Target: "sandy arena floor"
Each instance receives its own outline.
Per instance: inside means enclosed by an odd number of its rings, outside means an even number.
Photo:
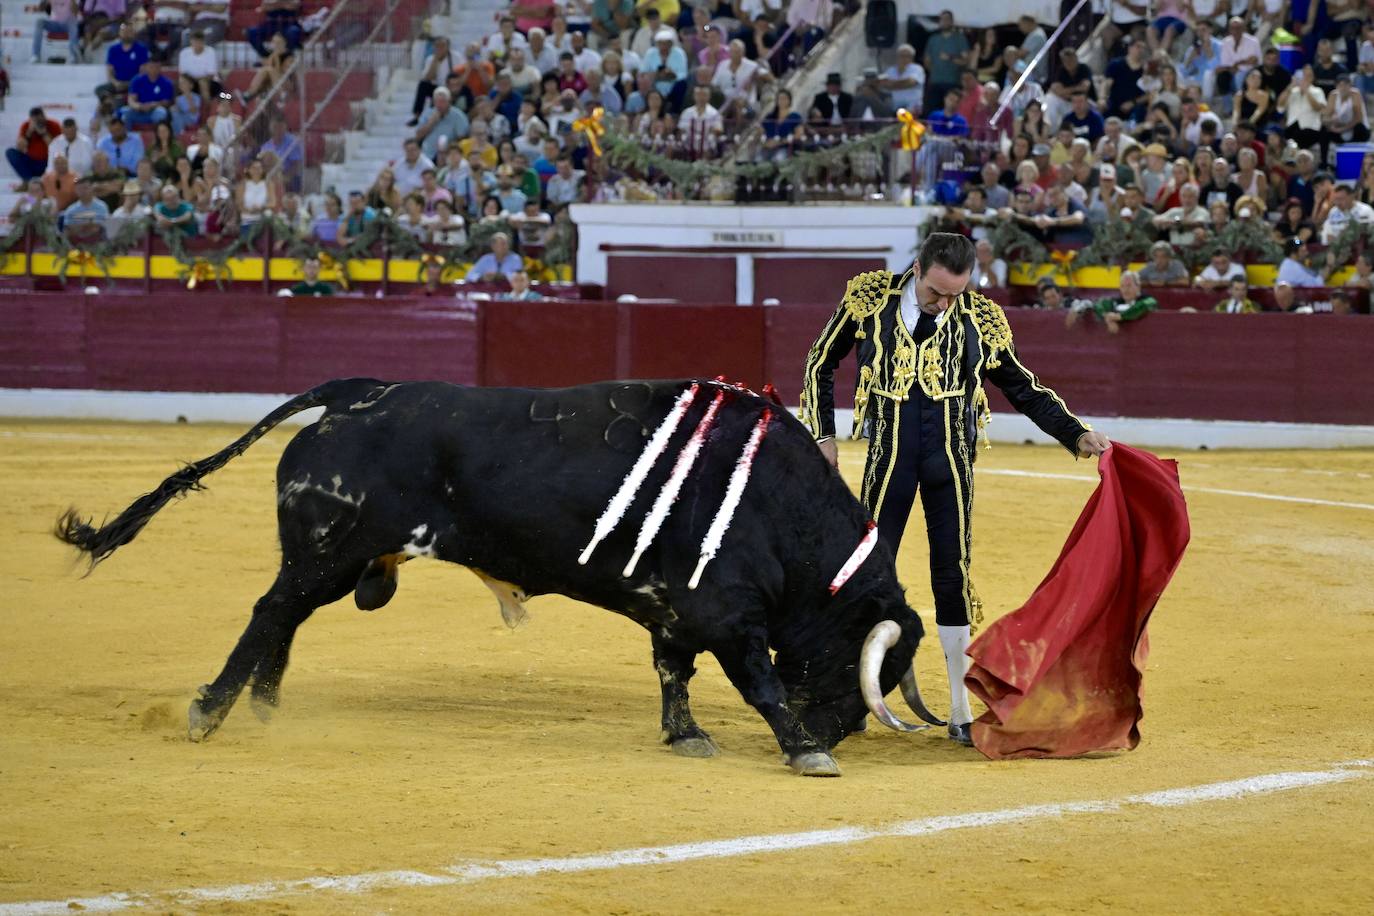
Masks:
[[[0,570],[7,585],[0,649],[0,914],[44,911],[12,904],[86,897],[88,909],[117,904],[116,892],[146,893],[160,912],[271,913],[536,911],[601,912],[1371,912],[1374,893],[1374,769],[1332,770],[1339,763],[1374,757],[1374,455],[1369,452],[1198,452],[1180,456],[1194,527],[1191,551],[1153,618],[1142,747],[1132,753],[1086,760],[991,763],[938,737],[896,735],[876,725],[838,747],[841,780],[798,779],[782,767],[773,737],[706,656],[692,685],[695,713],[723,750],[716,760],[679,759],[657,743],[659,700],[646,634],[623,618],[560,598],[534,599],[526,626],[508,632],[490,595],[468,571],[423,560],[405,566],[396,600],[370,615],[345,602],[322,610],[300,631],[277,719],[264,727],[243,701],[208,744],[185,740],[185,709],[195,687],[216,675],[275,568],[273,466],[291,431],[279,431],[209,480],[210,490],[168,507],[141,536],[87,579],[48,530],[68,504],[98,516],[119,510],[184,460],[215,452],[241,430],[224,426],[0,422]],[[974,575],[992,615],[1017,607],[1046,571],[1094,484],[1095,466],[1048,448],[998,446],[981,456]],[[491,877],[445,869],[474,861],[552,859],[640,847],[849,827],[1124,796],[1297,770],[1345,772],[1342,781],[1270,794],[1066,813],[1058,808],[1002,824],[932,821],[914,835],[660,864],[538,863]],[[930,620],[923,537],[910,536],[899,564],[913,604]],[[262,882],[414,870],[309,893]],[[943,710],[943,667],[927,643],[920,671],[934,706]],[[1331,501],[1334,505],[1208,492],[1207,488]],[[856,481],[863,455],[847,445],[843,470]],[[257,885],[200,899],[173,891]],[[1083,480],[1006,475],[1006,470],[1075,475]]]

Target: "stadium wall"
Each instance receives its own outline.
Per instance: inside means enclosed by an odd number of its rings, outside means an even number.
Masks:
[[[73,294],[14,295],[0,300],[0,415],[257,419],[260,405],[334,377],[433,378],[464,384],[559,386],[608,378],[722,376],[757,386],[772,380],[789,404],[797,404],[803,363],[814,334],[831,312],[828,306],[739,307],[734,305],[607,302],[476,302],[401,297],[294,299],[209,293],[151,298]],[[1134,439],[1155,444],[1374,445],[1374,405],[1364,394],[1374,388],[1374,322],[1363,316],[1155,314],[1113,336],[1091,321],[1067,329],[1060,314],[1015,309],[1011,317],[1021,357],[1082,416],[1144,420]],[[847,407],[853,394],[853,366],[845,365],[837,377],[836,404]],[[1038,438],[1020,423],[996,422],[993,431],[1002,439]],[[989,386],[995,412],[1010,412],[1009,405]]]

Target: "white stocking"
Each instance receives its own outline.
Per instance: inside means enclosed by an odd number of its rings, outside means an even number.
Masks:
[[[940,642],[944,652],[951,693],[951,703],[949,721],[950,725],[963,725],[972,722],[972,715],[964,679],[969,669],[971,661],[966,652],[971,640],[970,625],[949,626],[941,625],[937,626]]]

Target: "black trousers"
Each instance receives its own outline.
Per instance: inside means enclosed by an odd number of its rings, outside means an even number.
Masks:
[[[969,463],[958,443],[960,401],[936,402],[913,390],[910,400],[896,404],[875,402],[879,409],[870,426],[870,440],[862,497],[866,507],[877,523],[880,536],[896,555],[918,491],[921,498],[929,547],[931,581],[937,624],[947,626],[968,625],[978,599],[969,579],[973,474]]]

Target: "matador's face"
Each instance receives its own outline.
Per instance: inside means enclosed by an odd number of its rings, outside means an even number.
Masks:
[[[971,270],[958,275],[939,264],[932,264],[928,271],[923,272],[918,262],[914,272],[918,307],[927,314],[936,315],[948,309],[953,303],[955,298],[964,292],[970,280]]]

